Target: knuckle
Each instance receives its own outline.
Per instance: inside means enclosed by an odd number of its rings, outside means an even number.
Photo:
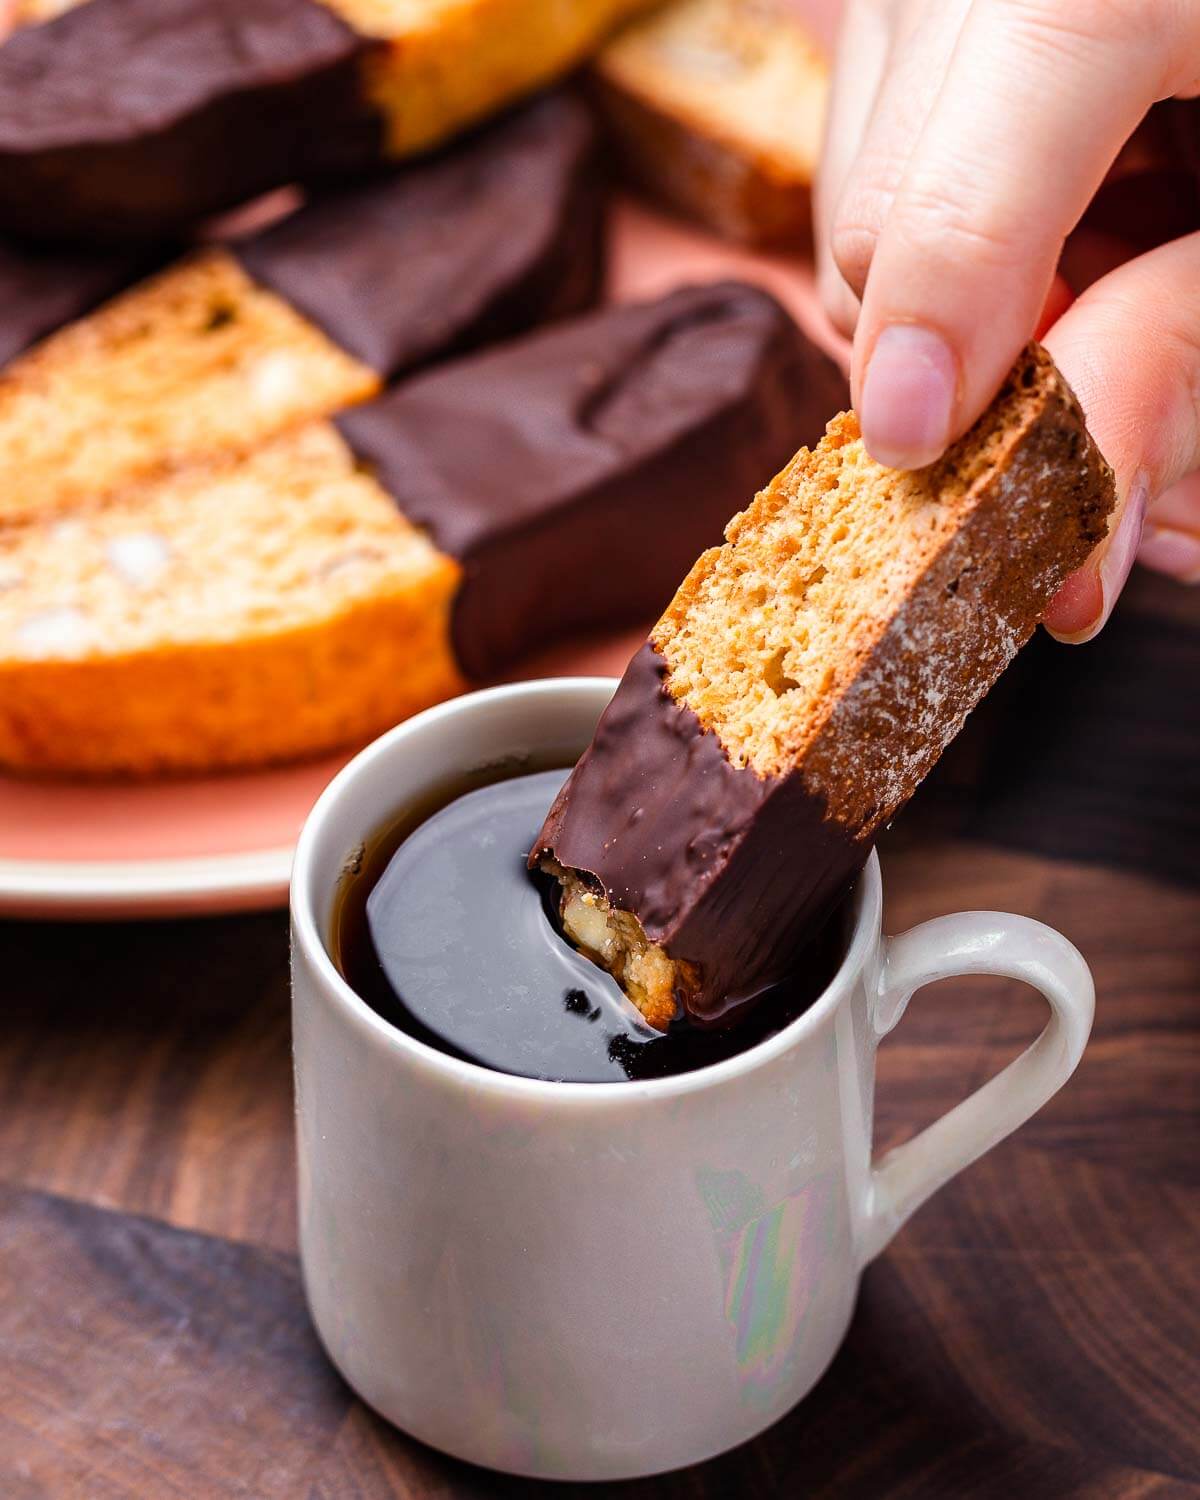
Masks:
[[[831,255],[842,276],[855,292],[861,295],[882,232],[894,202],[894,187],[882,174],[865,171],[860,167],[846,187],[833,217],[830,236]]]
[[[950,193],[937,186],[925,188],[915,184],[905,193],[902,206],[898,210],[897,228],[903,239],[918,247],[936,251],[940,259],[965,262],[977,268],[1010,268],[1017,259],[1028,259],[1027,227],[1009,223],[991,200],[968,200],[965,195]]]
[[[1133,30],[1142,31],[1161,17],[1164,10],[1174,7],[1178,0],[983,0],[983,5],[1015,25],[1067,41],[1091,38],[1098,40],[1126,36]]]
[[[839,222],[833,227],[830,238],[830,252],[840,274],[853,291],[860,295],[865,285],[878,241],[878,231],[861,223]]]
[[[1030,56],[1051,67],[1077,65],[1079,59],[1119,56],[1128,71],[1146,75],[1155,96],[1176,92],[1196,79],[1196,58],[1200,45],[1200,7],[1195,0],[975,0],[980,9],[990,11],[1003,28],[1011,30],[1026,46]]]

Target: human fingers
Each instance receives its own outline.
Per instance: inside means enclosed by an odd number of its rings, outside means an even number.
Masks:
[[[1164,493],[1150,506],[1138,556],[1138,561],[1154,570],[1190,584],[1200,583],[1200,473],[1192,473]]]
[[[874,250],[910,158],[936,98],[971,0],[905,0],[893,6],[888,56],[852,159],[846,164],[829,227],[829,252],[842,278],[859,299],[863,293]]]
[[[974,0],[959,35],[950,65],[875,246],[857,329],[852,384],[866,444],[876,458],[895,467],[919,467],[933,460],[980,415],[1028,338],[1051,283],[1063,241],[1151,101],[1179,88],[1200,54],[1200,8],[1171,0],[1075,0]]]
[[[858,299],[847,286],[833,258],[830,239],[833,216],[842,191],[842,185],[858,151],[889,56],[893,15],[897,7],[882,0],[849,0],[843,11],[836,47],[821,157],[814,188],[814,237],[817,286],[828,315],[840,333],[852,337],[859,310]]]

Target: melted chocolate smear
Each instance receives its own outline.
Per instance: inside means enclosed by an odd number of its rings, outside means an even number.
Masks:
[[[739,1053],[789,1024],[829,983],[844,946],[834,932],[803,973],[768,994],[741,1026],[707,1031],[683,1019],[664,1035],[647,1026],[611,976],[573,948],[557,927],[557,883],[527,871],[526,859],[541,822],[568,773],[560,769],[506,780],[463,795],[423,822],[400,846],[366,900],[366,931],[346,977],[390,1023],[447,1054],[507,1073],[548,1080],[602,1083],[663,1076],[703,1067]]]

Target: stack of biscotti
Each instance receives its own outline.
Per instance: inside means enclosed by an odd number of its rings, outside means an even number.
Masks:
[[[706,1024],[725,1023],[794,968],[805,945],[854,882],[879,831],[907,799],[1037,623],[1054,592],[1103,536],[1114,501],[1113,476],[1086,430],[1079,406],[1044,350],[1031,345],[980,422],[935,465],[917,472],[889,471],[868,458],[852,414],[837,418],[814,451],[802,451],[729,527],[725,545],[701,556],[625,676],[588,749],[552,809],[531,858],[560,877],[564,926],[578,944],[613,972],[653,1025],[667,1026],[680,1012]]]
[[[0,371],[0,521],[54,512],[194,463],[244,452],[300,423],[372,398],[387,384],[428,364],[592,306],[603,274],[602,209],[593,124],[578,101],[552,94],[514,114],[486,133],[408,170],[312,202],[288,218],[239,242],[203,249],[43,340]],[[0,346],[12,326],[17,345],[27,339],[31,302],[0,307]],[[52,272],[46,299],[68,282]],[[18,262],[24,288],[31,275],[27,255]],[[89,274],[77,264],[72,287]],[[71,312],[69,297],[56,310]]]
[[[95,775],[251,765],[307,754],[364,737],[504,666],[523,650],[572,628],[645,618],[660,608],[690,557],[716,539],[741,494],[820,428],[845,399],[844,379],[771,297],[747,286],[728,284],[680,291],[653,303],[606,309],[422,374],[367,404],[278,436],[247,456],[233,456],[0,527],[0,764],[22,770]]]
[[[733,239],[758,245],[783,247],[807,245],[810,226],[810,191],[821,143],[827,87],[827,63],[788,0],[677,0],[630,24],[602,50],[591,69],[595,93],[628,170],[645,188]]]
[[[615,23],[647,7],[653,0],[91,0],[73,7],[54,0],[26,0],[27,22],[44,6],[52,18],[21,27],[0,48],[0,232],[81,242],[157,238],[285,183],[335,180],[426,149],[568,70],[598,45]]]

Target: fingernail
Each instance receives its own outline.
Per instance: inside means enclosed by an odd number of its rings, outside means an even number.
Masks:
[[[956,403],[957,369],[953,353],[940,335],[915,325],[895,324],[884,329],[875,343],[862,385],[859,415],[864,444],[874,459],[889,467],[911,469],[923,467],[938,458],[947,447]]]
[[[1200,536],[1166,527],[1147,525],[1144,530],[1138,557],[1144,565],[1186,583],[1200,583]]]
[[[1148,480],[1138,475],[1132,486],[1120,519],[1097,565],[1087,566],[1068,579],[1048,609],[1045,624],[1050,634],[1064,643],[1080,644],[1092,639],[1103,629],[1129,576],[1142,538],[1149,495]]]
[[[1043,624],[1049,634],[1062,643],[1077,644],[1088,640],[1097,628],[1095,623],[1103,614],[1103,592],[1098,573],[1094,567],[1086,567],[1077,571],[1066,580],[1048,607]]]

